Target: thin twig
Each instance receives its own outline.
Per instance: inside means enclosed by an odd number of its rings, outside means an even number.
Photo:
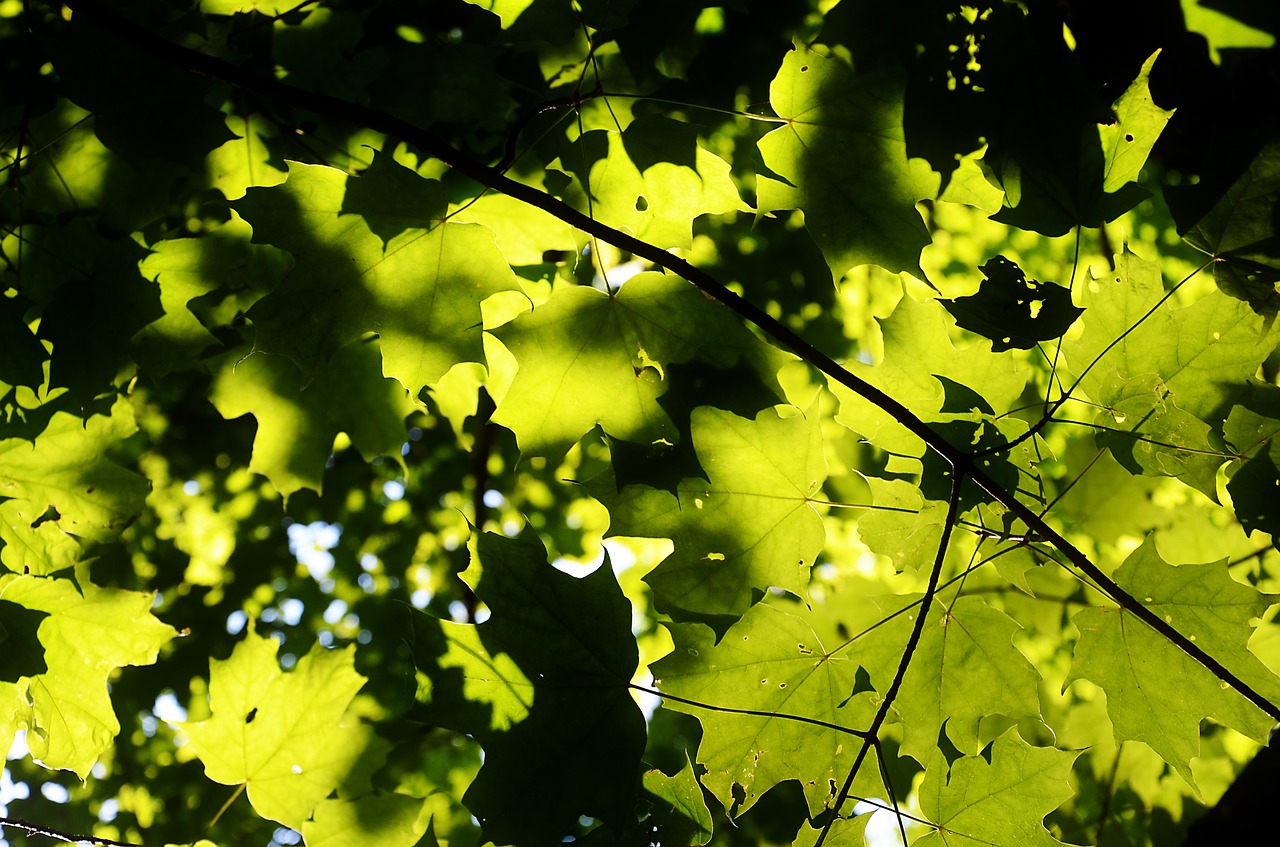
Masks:
[[[68,833],[52,828],[31,823],[18,818],[0,817],[0,828],[11,827],[22,830],[30,834],[43,836],[69,843],[89,843],[101,845],[108,847],[143,847],[143,845],[130,842],[125,842],[88,835]]]

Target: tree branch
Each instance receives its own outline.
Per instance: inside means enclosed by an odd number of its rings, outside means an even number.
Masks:
[[[16,818],[0,817],[0,828],[11,827],[22,830],[30,834],[44,836],[70,843],[82,843],[86,842],[111,847],[143,847],[143,845],[128,842],[124,842],[87,835],[66,833],[59,830],[35,824]]]
[[[949,464],[957,475],[971,480],[1062,553],[1071,564],[1105,590],[1120,607],[1133,614],[1275,720],[1280,721],[1280,709],[1120,587],[1033,510],[988,475],[976,457],[955,446],[898,401],[846,369],[776,319],[720,283],[708,273],[661,248],[599,222],[534,187],[517,182],[423,129],[396,116],[317,92],[296,88],[165,40],[94,0],[65,0],[73,11],[137,48],[176,67],[240,88],[256,95],[364,127],[411,144],[482,185],[540,209],[582,231],[677,274],[754,325],[814,367],[885,411]]]
[[[822,847],[831,827],[839,816],[839,809],[848,796],[854,780],[867,752],[878,736],[880,730],[897,695],[921,637],[926,619],[938,590],[942,568],[948,548],[951,534],[958,520],[961,490],[966,480],[960,473],[954,473],[945,522],[925,592],[920,602],[921,608],[908,639],[892,683],[885,694],[868,730],[868,738],[864,741],[833,806],[833,814],[826,822],[813,847]]]

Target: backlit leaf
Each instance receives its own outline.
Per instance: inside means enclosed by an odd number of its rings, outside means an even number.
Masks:
[[[203,721],[178,724],[211,780],[228,785],[246,784],[249,799],[258,813],[298,830],[320,803],[343,784],[361,756],[381,757],[386,745],[366,726],[346,715],[349,704],[366,680],[353,670],[353,648],[327,650],[317,644],[290,672],[283,671],[277,660],[278,641],[257,635],[251,625],[229,659],[211,661],[209,688],[211,717]]]
[[[729,165],[699,145],[694,126],[655,116],[634,121],[620,133],[594,129],[577,140],[552,168],[573,174],[576,180],[568,197],[578,208],[604,223],[664,247],[690,247],[692,221],[701,215],[746,210],[729,175]]]
[[[514,431],[523,456],[560,457],[597,423],[610,436],[642,444],[678,441],[677,429],[657,400],[668,390],[668,366],[700,358],[725,369],[758,345],[754,338],[726,310],[708,302],[698,290],[674,276],[645,272],[629,279],[615,295],[584,287],[560,288],[546,302],[494,332],[516,358],[519,368],[509,389],[500,399],[493,420]]]
[[[233,418],[252,413],[258,426],[250,468],[265,475],[285,497],[304,487],[320,491],[325,465],[333,449],[334,438],[343,431],[367,459],[384,454],[398,457],[404,438],[404,418],[415,408],[397,381],[380,377],[377,350],[373,344],[357,343],[344,348],[307,383],[302,374],[287,358],[243,351],[233,352],[223,359],[209,396],[224,418]]]
[[[1068,683],[1076,679],[1088,679],[1106,690],[1108,711],[1117,741],[1140,740],[1151,747],[1193,786],[1197,785],[1189,764],[1200,752],[1199,724],[1208,717],[1261,741],[1273,725],[1270,718],[1147,625],[1122,609],[1088,608],[1072,617],[1081,634]],[[1150,538],[1115,572],[1115,581],[1168,623],[1273,701],[1280,699],[1280,680],[1248,651],[1249,623],[1275,600],[1230,578],[1224,563],[1172,566],[1163,561]]]
[[[258,329],[256,347],[264,352],[289,355],[310,378],[340,349],[369,331],[379,334],[384,374],[397,378],[413,395],[439,379],[457,361],[483,362],[480,302],[495,292],[520,290],[514,276],[494,244],[493,234],[480,226],[440,223],[446,207],[437,184],[427,182],[383,155],[366,176],[351,178],[332,168],[291,164],[289,180],[282,186],[251,190],[234,208],[254,227],[254,242],[269,243],[293,253],[297,263],[286,280],[248,313]],[[383,189],[372,194],[358,187],[365,180],[375,180]]]
[[[0,739],[11,738],[15,728],[27,727],[27,744],[33,756],[49,767],[71,770],[84,780],[121,729],[111,703],[108,683],[120,667],[155,663],[159,649],[178,633],[151,615],[152,594],[96,587],[82,578],[88,574],[80,571],[77,580],[12,574],[0,575],[0,593],[7,602],[42,613],[36,634],[44,650],[45,671],[14,683],[0,681],[0,699],[5,689],[16,692],[24,704],[7,715],[0,709]],[[7,626],[18,626],[22,619],[7,619]]]
[[[1038,689],[1041,676],[1011,641],[1019,625],[978,597],[961,597],[951,604],[935,600],[905,676],[894,708],[904,721],[902,752],[926,763],[944,727],[950,743],[966,755],[976,755],[982,746],[978,730],[982,718],[999,714],[1016,721],[1040,716]],[[882,693],[887,691],[897,671],[901,655],[920,609],[918,594],[876,598],[887,621],[853,644],[849,657],[868,669],[872,684]]]
[[[992,743],[989,755],[963,757],[949,766],[941,754],[935,755],[930,762],[920,792],[921,812],[938,828],[913,843],[922,847],[937,845],[985,845],[1000,843],[1045,847],[1056,847],[1062,843],[1046,830],[1041,820],[1073,794],[1069,779],[1075,754],[1054,749],[1029,746],[1011,729]]]
[[[664,707],[692,714],[703,724],[703,735],[697,761],[708,769],[702,781],[727,807],[747,812],[766,791],[785,780],[799,779],[812,815],[829,808],[863,741],[857,734],[869,725],[875,710],[869,694],[852,697],[858,665],[849,656],[830,654],[804,620],[763,604],[754,607],[717,642],[713,631],[700,624],[672,625],[673,652],[653,666],[656,684],[665,696]],[[865,762],[855,795],[869,796],[883,791],[873,757]],[[751,714],[742,714],[735,703],[752,702]]]
[[[784,417],[774,409],[764,410],[752,421],[708,406],[695,409],[692,420],[693,444],[710,480],[685,479],[675,494],[642,486],[629,486],[614,495],[604,489],[595,492],[611,510],[611,535],[673,538],[675,551],[644,579],[653,589],[658,607],[674,615],[683,610],[715,615],[740,615],[752,602],[752,592],[775,586],[800,594],[825,538],[821,518],[813,503],[827,474],[817,417],[812,414]]]
[[[54,530],[91,541],[106,541],[115,538],[141,509],[149,487],[145,479],[106,458],[110,448],[136,431],[132,406],[125,398],[117,398],[108,415],[94,415],[85,420],[59,411],[33,443],[19,437],[0,441],[0,496],[11,498],[6,510],[9,519],[0,525],[0,539],[36,554],[31,560],[26,553],[4,551],[5,564],[47,572],[40,562],[50,562],[36,551],[47,550]],[[45,540],[29,539],[34,532]]]
[[[799,208],[805,211],[807,225],[837,280],[854,266],[873,263],[895,272],[907,270],[923,280],[918,254],[931,241],[914,203],[923,196],[918,173],[908,162],[902,127],[902,81],[893,75],[857,75],[842,59],[824,57],[805,47],[797,47],[787,54],[770,88],[770,103],[777,114],[787,122],[761,139],[758,145],[768,171],[756,177],[759,212]]]

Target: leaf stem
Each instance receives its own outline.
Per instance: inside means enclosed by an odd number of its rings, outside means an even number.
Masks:
[[[217,811],[206,827],[206,832],[210,832],[222,816],[239,797],[245,790],[248,784],[241,782],[233,793]]]

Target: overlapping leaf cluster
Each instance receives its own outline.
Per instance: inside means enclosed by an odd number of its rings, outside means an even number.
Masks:
[[[1266,121],[1203,128],[1188,79],[1215,80],[1227,102],[1253,55],[1190,55],[1191,36],[1155,44],[1059,7],[933,0],[704,4],[591,0],[126,3],[0,3],[5,185],[0,208],[0,744],[11,746],[12,816],[110,842],[339,844],[867,844],[875,808],[912,844],[1170,843],[1222,795],[1280,718],[1277,519],[1277,135]],[[1195,18],[1216,49],[1223,33]]]

